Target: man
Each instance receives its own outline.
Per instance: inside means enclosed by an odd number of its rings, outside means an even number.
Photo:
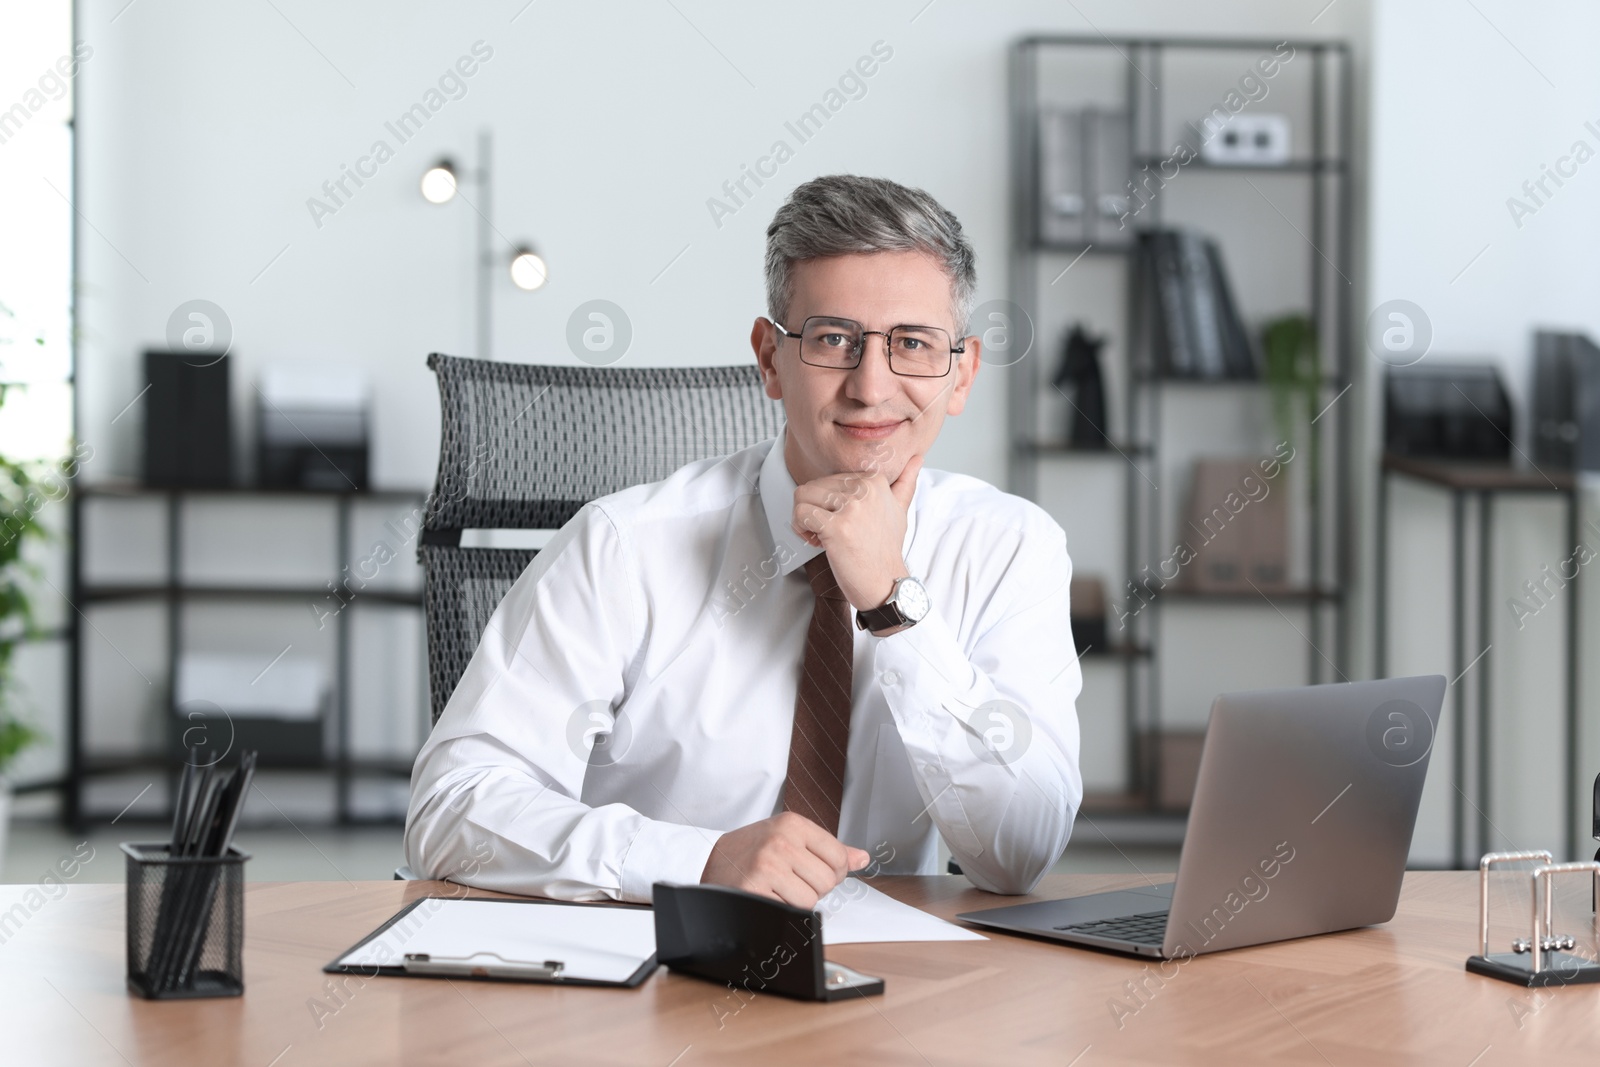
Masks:
[[[970,477],[922,468],[945,417],[963,411],[980,364],[981,339],[964,335],[976,288],[974,256],[956,218],[925,193],[879,179],[830,175],[798,187],[767,229],[767,318],[757,318],[750,337],[768,396],[783,401],[787,426],[776,438],[587,504],[538,554],[495,611],[473,658],[416,762],[405,837],[407,861],[421,876],[452,877],[487,888],[561,898],[648,901],[655,881],[723,883],[809,908],[853,870],[935,874],[940,836],[972,883],[994,892],[1025,893],[1062,853],[1082,794],[1074,702],[1082,684],[1070,634],[1065,533],[1040,508]]]

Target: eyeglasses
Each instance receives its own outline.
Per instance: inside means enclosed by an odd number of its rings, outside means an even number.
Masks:
[[[773,325],[784,337],[800,339],[800,360],[809,365],[834,369],[853,369],[859,365],[864,352],[866,335],[884,336],[890,370],[897,375],[916,377],[942,377],[949,373],[954,355],[965,351],[964,341],[960,346],[953,345],[947,331],[938,327],[915,325],[898,325],[887,331],[870,331],[854,320],[822,316],[811,316],[805,320],[799,332],[791,332],[775,321]]]

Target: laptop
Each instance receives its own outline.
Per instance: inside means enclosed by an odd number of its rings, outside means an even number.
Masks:
[[[1384,923],[1395,911],[1446,686],[1445,678],[1437,675],[1221,695],[1212,707],[1175,882],[963,913],[956,918],[987,928],[1142,956],[1170,959]]]

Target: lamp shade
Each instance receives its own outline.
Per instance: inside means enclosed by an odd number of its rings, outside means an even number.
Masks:
[[[421,179],[420,186],[423,197],[432,204],[444,204],[455,196],[457,189],[457,176],[453,165],[449,159],[442,159],[426,170]]]
[[[547,279],[547,267],[544,260],[531,247],[523,246],[514,251],[510,264],[510,273],[513,283],[523,290],[531,291],[536,290],[543,286]]]

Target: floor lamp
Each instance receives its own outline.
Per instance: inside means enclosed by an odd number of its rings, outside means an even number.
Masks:
[[[547,281],[547,268],[543,259],[528,241],[512,245],[508,261],[496,256],[493,250],[493,238],[500,233],[492,223],[492,132],[484,128],[478,135],[476,167],[462,175],[448,157],[441,158],[424,172],[420,184],[421,194],[430,204],[443,205],[455,198],[463,181],[472,183],[478,196],[476,204],[462,196],[477,215],[476,240],[476,356],[481,359],[491,359],[492,285],[497,264],[507,262],[512,283],[524,291],[538,290]]]

